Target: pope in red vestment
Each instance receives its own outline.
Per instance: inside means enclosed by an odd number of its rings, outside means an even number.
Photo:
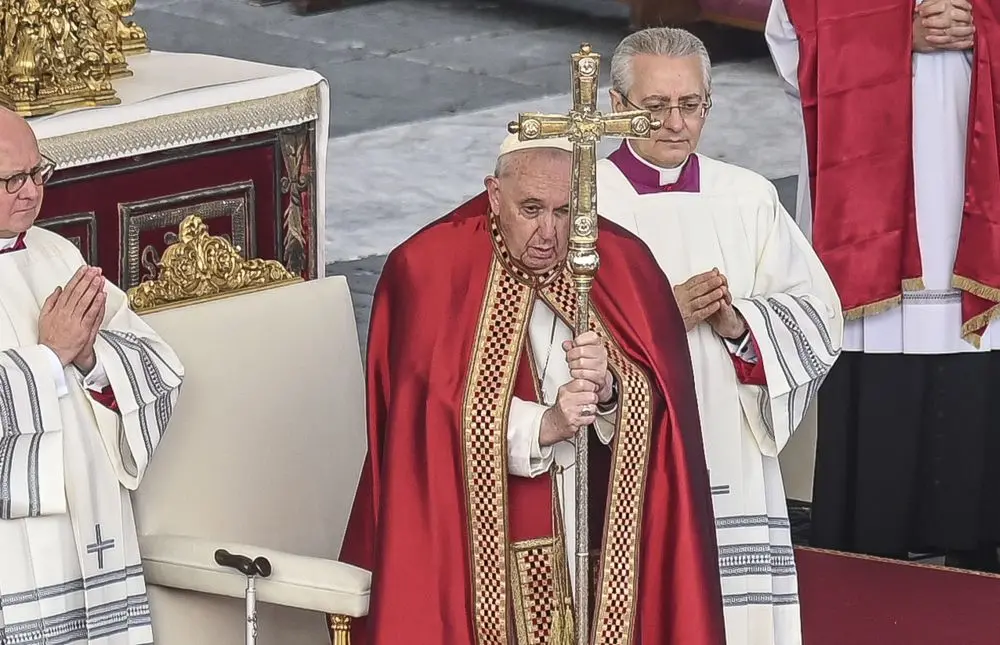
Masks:
[[[512,400],[543,401],[544,379],[537,376],[533,353],[553,348],[533,347],[528,335],[533,309],[539,304],[571,329],[577,303],[566,267],[571,157],[567,140],[520,143],[515,137],[504,142],[496,176],[487,178],[487,190],[413,236],[389,255],[373,300],[367,360],[368,451],[340,559],[373,572],[369,615],[352,626],[355,645],[563,645],[573,642],[572,586],[564,550],[563,511],[556,484],[558,466],[534,478],[512,474],[508,446]],[[601,218],[598,246],[601,263],[591,294],[591,331],[561,345],[573,380],[560,387],[558,401],[544,412],[536,443],[587,437],[591,444],[589,464],[593,575],[591,643],[613,645],[723,645],[725,641],[712,508],[689,353],[682,321],[670,285],[644,244],[626,231]],[[613,439],[598,440],[594,416],[607,404],[616,407]]]

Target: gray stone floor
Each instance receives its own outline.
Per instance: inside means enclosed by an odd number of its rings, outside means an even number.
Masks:
[[[332,137],[568,91],[567,56],[586,40],[608,58],[617,42],[628,32],[625,19],[503,0],[370,0],[332,12],[308,16],[297,16],[285,3],[258,7],[246,0],[138,0],[136,19],[147,29],[153,49],[212,54],[273,64],[311,68],[324,75],[332,85]],[[722,29],[701,29],[715,61],[767,56],[761,35]],[[614,0],[592,0],[579,6],[618,3]]]
[[[135,18],[147,29],[153,49],[202,53],[317,70],[331,82],[331,138],[452,114],[456,114],[568,91],[567,56],[586,40],[608,60],[617,42],[627,33],[627,18],[617,0],[537,0],[536,5],[506,0],[394,0],[364,1],[339,10],[310,16],[296,15],[287,4],[256,5],[247,0],[139,0]],[[707,44],[715,62],[767,58],[767,49],[760,34],[707,26],[694,28]],[[366,337],[371,299],[385,256],[331,264],[327,273],[346,275],[351,285],[360,335]],[[794,199],[794,177],[777,181],[784,200],[789,207]]]
[[[358,260],[331,264],[327,268],[328,275],[346,275],[351,291],[359,337],[362,347],[362,353],[365,353],[368,326],[373,295],[381,271],[387,256],[372,256]]]

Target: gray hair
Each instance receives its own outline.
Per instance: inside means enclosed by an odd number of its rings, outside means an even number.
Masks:
[[[632,59],[638,55],[660,55],[675,58],[698,56],[701,63],[704,87],[706,95],[710,95],[712,86],[710,57],[704,44],[698,37],[683,29],[664,27],[657,27],[634,32],[621,41],[614,52],[611,63],[611,75],[613,88],[625,97],[633,85],[632,70]]]
[[[525,153],[548,155],[552,157],[557,157],[561,155],[572,155],[568,151],[557,148],[540,147],[536,148],[518,150],[499,156],[497,160],[493,176],[499,179],[514,172],[517,165],[524,162]]]

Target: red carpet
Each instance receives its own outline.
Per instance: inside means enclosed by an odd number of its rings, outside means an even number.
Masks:
[[[1000,645],[1000,576],[958,571],[941,567],[914,564],[805,548],[796,548],[804,638],[804,645]]]

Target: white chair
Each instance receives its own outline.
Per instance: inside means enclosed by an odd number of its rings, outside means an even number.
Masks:
[[[351,297],[343,276],[303,282],[274,262],[244,261],[223,238],[208,236],[200,220],[191,217],[181,225],[181,240],[165,252],[158,282],[142,284],[129,294],[133,307],[172,346],[185,366],[186,377],[171,423],[133,499],[157,645],[243,645],[246,628],[244,597],[246,577],[216,564],[214,554],[220,548],[252,558],[265,556],[274,568],[271,576],[257,581],[259,645],[317,645],[333,639],[336,645],[349,643],[349,619],[367,615],[370,573],[336,561],[366,450],[364,381]]]

